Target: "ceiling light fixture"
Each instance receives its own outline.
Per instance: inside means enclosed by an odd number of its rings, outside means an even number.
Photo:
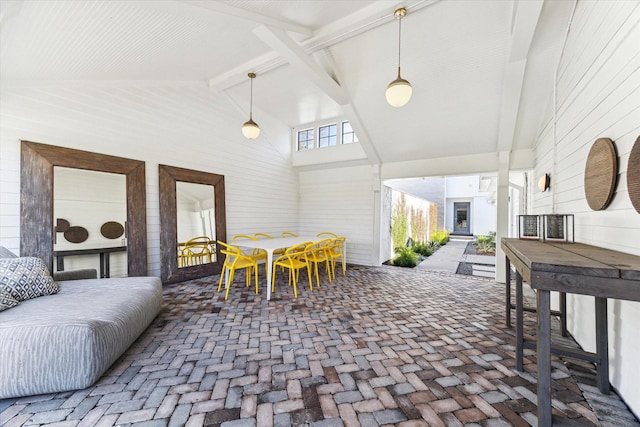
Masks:
[[[244,136],[248,139],[256,139],[260,133],[260,129],[257,123],[254,122],[252,116],[252,96],[253,80],[257,75],[254,73],[248,73],[248,78],[249,76],[251,84],[250,95],[250,115],[249,120],[242,125],[242,132]]]
[[[400,70],[400,57],[401,35],[401,21],[407,12],[405,8],[399,8],[395,10],[394,15],[398,20],[398,71],[397,78],[388,85],[385,94],[387,101],[391,106],[400,107],[406,104],[410,100],[412,93],[412,87],[410,83],[401,77]]]

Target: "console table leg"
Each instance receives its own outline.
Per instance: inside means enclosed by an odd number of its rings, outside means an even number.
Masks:
[[[537,388],[538,416],[538,426],[552,426],[551,374],[551,324],[550,301],[550,291],[538,289],[537,294],[537,366],[538,380]]]
[[[608,358],[608,327],[607,298],[595,297],[596,340],[596,352],[599,359],[597,366],[597,384],[600,391],[604,394],[610,394]]]
[[[523,322],[524,322],[523,315],[523,283],[521,274],[516,271],[516,369],[521,372],[523,371],[523,353],[524,345]]]
[[[104,261],[105,257],[105,253],[100,253],[99,255],[100,259],[100,263],[99,274],[100,278],[106,278],[105,273],[105,265]]]
[[[505,316],[506,321],[506,325],[509,329],[512,326],[511,321],[511,289],[510,266],[510,261],[508,257],[505,257],[506,262],[505,281],[505,292],[506,318]]]
[[[567,313],[566,306],[567,306],[566,301],[566,292],[560,292],[559,298],[560,312],[561,334],[564,338],[568,336],[567,326],[566,311]]]

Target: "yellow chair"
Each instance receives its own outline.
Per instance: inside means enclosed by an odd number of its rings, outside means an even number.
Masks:
[[[339,236],[336,233],[327,231],[324,231],[319,233],[315,236],[319,237],[336,238]]]
[[[241,250],[245,255],[250,257],[256,261],[261,261],[267,259],[267,253],[263,250],[257,249],[253,249],[249,254]],[[232,242],[237,245],[242,247],[242,240],[251,240],[256,242],[257,238],[251,235],[243,234],[233,235]]]
[[[340,259],[342,263],[342,272],[344,276],[346,273],[346,261],[344,257],[343,248],[347,237],[342,236],[332,239],[329,245],[329,256],[331,260],[333,275],[335,279],[335,268],[336,260]]]
[[[266,233],[255,233],[254,236],[257,239],[262,238],[273,239],[275,238],[271,235]],[[272,252],[274,256],[278,256],[284,254],[284,249],[276,249]]]
[[[258,286],[258,264],[250,257],[243,253],[241,249],[223,242],[217,241],[221,248],[221,253],[225,255],[225,258],[222,269],[218,288],[218,292],[221,290],[223,282],[227,272],[229,272],[228,285],[225,294],[225,300],[227,300],[230,288],[234,278],[235,271],[241,269],[246,269],[246,287],[250,286],[251,275],[253,272],[255,277],[256,295],[259,291]]]
[[[286,231],[282,232],[282,238],[291,237],[299,237],[298,234],[292,232]]]
[[[182,260],[182,266],[190,266],[203,264],[212,262],[211,239],[206,236],[199,236],[190,239],[183,244],[181,251],[179,258]]]
[[[178,243],[177,247],[178,263],[178,267],[184,267],[188,266],[187,261],[187,256],[185,252],[185,250],[184,243]]]
[[[309,250],[307,253],[308,260],[315,274],[317,284],[318,288],[320,286],[319,271],[318,265],[324,263],[325,263],[325,267],[330,283],[332,280],[332,275],[333,269],[332,264],[332,260],[330,255],[332,239],[324,239],[319,241],[318,241],[309,246]]]
[[[300,270],[306,267],[309,280],[309,286],[311,291],[313,289],[310,265],[307,258],[307,252],[309,251],[309,247],[314,244],[311,242],[306,242],[295,246],[288,248],[283,255],[279,256],[274,262],[272,276],[272,287],[271,291],[274,292],[277,267],[279,266],[283,268],[289,269],[289,285],[293,284],[295,298],[297,298],[297,284]]]

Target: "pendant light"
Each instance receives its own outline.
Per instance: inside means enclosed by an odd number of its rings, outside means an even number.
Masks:
[[[398,67],[398,71],[397,78],[388,85],[385,94],[387,101],[391,106],[400,107],[406,104],[410,100],[412,93],[412,87],[410,83],[401,77],[400,72],[400,57],[401,21],[407,12],[405,8],[399,8],[395,10],[394,15],[398,20]]]
[[[254,73],[248,73],[248,78],[249,76],[251,84],[250,95],[250,115],[249,120],[242,125],[242,132],[244,136],[248,139],[256,139],[260,133],[260,129],[257,123],[254,122],[252,118],[252,96],[253,80],[257,75]]]

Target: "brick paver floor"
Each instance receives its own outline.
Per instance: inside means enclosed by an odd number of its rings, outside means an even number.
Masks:
[[[504,325],[503,307],[504,286],[487,279],[413,269],[351,266],[344,277],[339,274],[334,283],[325,282],[310,293],[303,274],[297,300],[281,274],[272,301],[245,288],[243,277],[238,277],[227,301],[216,291],[217,276],[164,286],[164,305],[160,315],[118,362],[92,387],[83,390],[0,401],[0,425],[9,427],[23,425],[74,426],[290,426],[307,425],[321,427],[346,426],[527,426],[536,424],[535,353],[526,351],[524,374],[514,370],[514,332]],[[617,395],[601,396],[597,390],[590,367],[555,359],[552,367],[554,420],[561,425],[639,425]],[[533,318],[527,318],[526,329],[533,330]]]

